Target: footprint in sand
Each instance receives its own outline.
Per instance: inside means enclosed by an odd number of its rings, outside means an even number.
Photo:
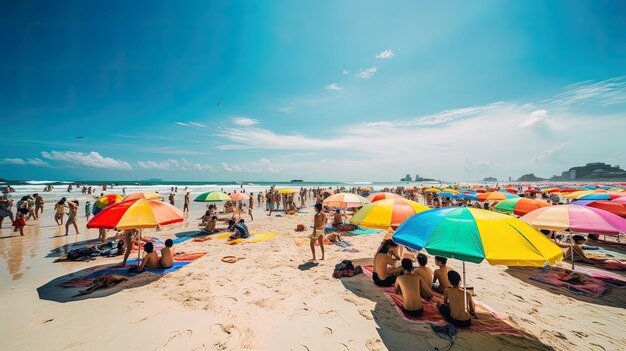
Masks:
[[[359,310],[358,313],[366,319],[369,320],[373,320],[373,318],[370,312],[365,310]]]

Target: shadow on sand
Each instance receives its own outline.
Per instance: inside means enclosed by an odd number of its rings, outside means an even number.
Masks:
[[[145,272],[129,278],[127,281],[120,283],[112,287],[103,288],[96,290],[92,293],[87,295],[78,295],[80,290],[86,289],[86,287],[74,287],[66,288],[58,285],[72,279],[86,276],[95,271],[111,267],[111,263],[88,268],[56,278],[37,289],[38,294],[40,299],[62,303],[79,301],[87,299],[99,298],[109,296],[128,288],[134,288],[150,284],[163,276],[149,272]]]
[[[576,294],[564,288],[557,287],[552,285],[531,280],[530,277],[536,276],[541,272],[541,268],[529,267],[508,267],[504,272],[524,282],[553,294],[567,296],[577,300],[593,304],[609,306],[615,307],[626,308],[626,289],[615,288],[607,284],[607,291],[602,297],[592,297]]]
[[[459,331],[453,345],[448,340],[441,338],[434,333],[429,323],[411,323],[404,320],[398,313],[393,305],[366,275],[360,274],[351,278],[342,278],[341,281],[345,288],[360,297],[367,299],[376,303],[375,308],[371,312],[374,320],[378,326],[377,330],[382,341],[386,348],[390,350],[446,350],[451,347],[460,350],[468,349],[485,350],[554,350],[550,346],[544,344],[536,338],[522,337],[507,335],[493,335],[485,333]],[[353,264],[371,264],[371,259],[361,262],[353,260]]]
[[[70,243],[51,249],[45,257],[48,258],[56,258],[61,257],[66,255],[70,250],[82,247],[86,245],[91,245],[99,243],[101,241],[98,239],[87,239],[89,240],[84,240],[72,243]]]

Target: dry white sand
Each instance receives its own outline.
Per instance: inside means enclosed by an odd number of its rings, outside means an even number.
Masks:
[[[51,205],[47,204],[46,211],[40,221],[30,221],[24,237],[14,237],[6,222],[0,233],[1,281],[0,339],[4,350],[237,350],[425,350],[444,349],[450,344],[432,332],[428,324],[409,324],[398,315],[391,304],[364,275],[338,280],[331,277],[335,264],[345,258],[368,264],[383,234],[347,237],[360,252],[347,253],[337,246],[327,247],[326,260],[317,266],[304,271],[298,268],[310,258],[309,244],[297,244],[298,239],[310,234],[294,232],[297,223],[312,224],[312,213],[300,216],[268,217],[257,209],[255,222],[248,223],[251,230],[280,232],[268,241],[229,246],[222,241],[194,242],[190,240],[178,245],[177,250],[186,252],[207,251],[208,255],[171,274],[157,278],[150,274],[143,274],[114,288],[99,291],[84,298],[68,298],[68,292],[60,288],[37,289],[58,278],[91,267],[119,262],[120,258],[101,258],[91,262],[51,263],[71,244],[97,238],[97,231],[84,229],[85,218],[78,219],[82,234],[63,236],[64,232],[53,223]],[[484,262],[480,265],[468,264],[468,283],[476,288],[476,299],[510,316],[510,322],[535,337],[531,339],[510,336],[460,332],[452,349],[471,350],[555,349],[560,350],[620,350],[626,346],[626,289],[611,289],[603,298],[586,298],[528,280],[538,269],[497,267]],[[204,204],[193,204],[189,222],[166,227],[160,232],[146,231],[146,235],[168,238],[179,232],[194,230]],[[227,254],[243,258],[234,264],[224,263],[219,259]],[[460,261],[449,260],[452,268],[461,269]]]

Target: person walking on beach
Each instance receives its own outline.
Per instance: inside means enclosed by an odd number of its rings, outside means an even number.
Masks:
[[[3,195],[1,196],[0,197],[0,228],[5,217],[9,217],[9,218],[12,224],[14,221],[14,217],[13,213],[11,209],[11,200],[6,196],[8,195]]]
[[[66,204],[65,206],[66,199],[64,196],[55,206],[55,214],[54,218],[56,223],[60,226],[63,225],[63,217],[65,212]]]
[[[169,197],[169,201],[172,206],[176,205],[175,204],[175,198],[174,193],[170,193]]]
[[[44,201],[42,196],[37,193],[38,194],[34,194],[35,202],[35,212],[38,214],[42,214],[44,209]]]
[[[91,203],[90,201],[86,201],[85,208],[85,214],[87,221],[89,221],[91,213]]]
[[[79,204],[78,200],[74,200],[68,202],[69,209],[68,218],[65,225],[66,232],[65,233],[66,237],[68,235],[70,223],[74,226],[77,235],[78,234],[79,234],[77,223],[76,224],[77,218],[77,214],[79,206]]]
[[[184,199],[183,212],[184,213],[188,214],[189,212],[190,192],[186,192]]]
[[[326,218],[324,212],[322,211],[323,207],[321,203],[317,203],[315,206],[316,213],[314,216],[314,226],[312,235],[310,237],[310,245],[312,254],[312,258],[311,262],[316,262],[315,241],[318,241],[320,246],[321,252],[321,260],[324,260],[324,248],[323,244],[324,228],[326,222]]]

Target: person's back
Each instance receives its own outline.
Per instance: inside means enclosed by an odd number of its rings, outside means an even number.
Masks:
[[[337,225],[342,224],[343,220],[342,216],[339,210],[338,209],[334,215],[333,222],[334,225]]]
[[[398,245],[389,239],[384,241],[374,258],[374,265],[373,280],[376,285],[385,287],[386,286],[393,286],[397,277],[394,275],[399,273],[400,269],[394,269],[390,270],[388,266],[393,266],[397,260],[390,256],[390,250]]]
[[[173,258],[174,254],[173,242],[172,239],[167,239],[165,242],[165,247],[161,250],[161,254],[160,263],[161,268],[170,268],[172,267],[174,262]]]
[[[445,288],[452,287],[448,279],[448,272],[451,270],[446,265],[447,259],[443,257],[435,256],[435,262],[438,267],[440,267],[433,272],[433,284],[439,281],[439,284],[435,290],[440,293],[444,292]]]
[[[452,286],[447,288],[444,291],[444,303],[438,305],[438,309],[449,322],[459,327],[467,327],[471,325],[471,316],[477,317],[471,294],[462,290],[459,286],[461,279],[459,273],[451,270],[448,274],[448,279]]]
[[[415,273],[419,275],[422,279],[423,283],[420,287],[420,292],[422,297],[429,300],[432,296],[432,290],[433,276],[433,272],[430,268],[426,266],[427,262],[427,256],[421,253],[419,253],[417,259],[420,266],[414,269]]]
[[[159,258],[157,254],[154,250],[154,247],[152,243],[146,243],[144,246],[144,250],[147,255],[143,259],[140,266],[136,270],[140,272],[147,268],[156,269],[160,268]]]
[[[401,293],[403,298],[403,306],[404,312],[410,316],[417,317],[421,316],[423,313],[423,307],[420,295],[420,287],[422,280],[420,276],[413,271],[413,262],[409,259],[403,259],[401,263],[402,263],[403,274],[396,279],[394,287],[396,293]]]

